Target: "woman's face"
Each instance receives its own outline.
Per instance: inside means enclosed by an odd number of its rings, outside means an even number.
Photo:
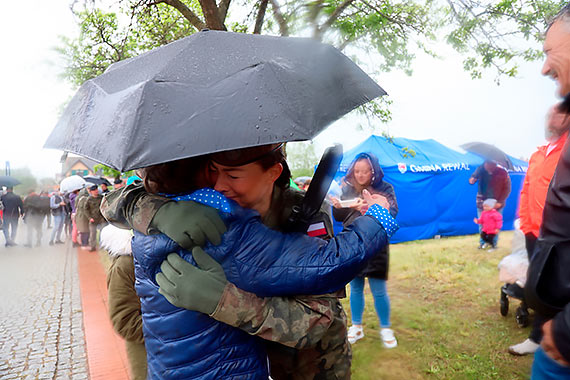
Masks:
[[[274,183],[278,179],[283,169],[282,165],[278,163],[266,170],[257,162],[235,167],[225,166],[212,161],[209,165],[209,176],[215,190],[219,191],[227,197],[235,201],[242,207],[254,209],[264,216],[270,206]]]
[[[361,186],[366,186],[370,185],[373,173],[372,174],[372,169],[367,159],[361,159],[356,162],[354,166],[354,177],[357,184]]]

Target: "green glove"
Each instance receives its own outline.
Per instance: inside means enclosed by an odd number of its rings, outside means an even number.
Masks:
[[[221,235],[226,232],[226,228],[216,209],[191,201],[182,201],[180,202],[169,202],[160,207],[151,221],[151,226],[163,233],[176,242],[182,247],[186,249],[190,249],[195,246],[204,246],[206,243],[206,239],[216,246],[221,243]]]
[[[228,282],[220,264],[218,263],[199,247],[195,247],[192,251],[194,259],[199,266],[199,268],[191,264],[184,260],[178,255],[174,253],[169,254],[167,258],[161,265],[162,273],[156,274],[156,281],[159,286],[159,293],[163,295],[169,302],[175,306],[204,313],[209,315],[214,312],[222,296],[225,287]]]

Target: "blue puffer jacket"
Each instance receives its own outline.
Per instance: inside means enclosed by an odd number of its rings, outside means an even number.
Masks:
[[[355,277],[365,266],[368,260],[377,252],[388,244],[388,235],[378,220],[371,216],[365,216],[358,218],[332,239],[327,241],[298,233],[287,234],[270,229],[263,225],[257,213],[251,210],[245,210],[236,205],[232,205],[232,214],[226,214],[222,216],[228,228],[222,239],[222,243],[218,247],[208,243],[204,250],[221,264],[228,280],[241,289],[263,296],[283,296],[332,293],[343,287]]]
[[[143,314],[143,330],[147,352],[149,379],[242,379],[255,380],[268,378],[267,359],[264,348],[260,340],[240,330],[215,320],[204,314],[175,307],[158,293],[158,285],[154,282],[155,275],[159,272],[161,264],[169,253],[175,252],[188,261],[195,264],[190,252],[183,250],[174,242],[164,235],[155,235],[148,237],[136,232],[132,245],[135,262],[136,289],[141,301],[141,307]]]
[[[258,214],[254,211],[243,209],[234,202],[229,200],[232,212],[221,214],[228,228],[219,246],[206,245],[205,249],[215,259],[222,264],[228,280],[243,289],[264,296],[310,294],[322,294],[336,291],[350,281],[363,267],[372,255],[387,244],[388,236],[379,221],[371,216],[359,218],[331,241],[326,241],[300,234],[284,234],[270,229],[262,224]],[[226,378],[230,375],[239,374],[238,378],[267,378],[266,367],[263,352],[256,339],[234,328],[217,322],[205,315],[173,307],[159,292],[154,279],[162,262],[170,252],[175,252],[188,261],[195,264],[190,252],[184,250],[163,234],[146,236],[136,232],[133,241],[133,253],[135,260],[136,287],[141,304],[150,378],[191,378],[197,376],[204,378]],[[247,368],[254,372],[248,377]]]

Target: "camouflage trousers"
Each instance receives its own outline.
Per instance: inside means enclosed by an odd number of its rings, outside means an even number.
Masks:
[[[267,342],[266,346],[271,368],[271,377],[275,380],[323,380],[350,379],[350,373],[352,354],[351,347],[347,339],[347,317],[340,303],[337,299],[334,306],[334,320],[321,340],[314,346],[302,349],[296,349],[272,342]]]

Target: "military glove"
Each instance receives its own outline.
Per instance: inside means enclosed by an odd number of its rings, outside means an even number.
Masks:
[[[220,264],[218,263],[199,247],[195,247],[191,252],[199,268],[184,260],[178,255],[174,253],[169,254],[166,259],[161,265],[162,273],[156,274],[156,281],[159,286],[159,293],[163,295],[169,302],[175,306],[186,309],[201,312],[209,315],[214,312],[222,296],[225,287],[228,282]]]
[[[191,201],[181,201],[179,202],[168,202],[159,208],[151,222],[151,226],[163,233],[176,242],[182,247],[186,249],[190,249],[195,246],[204,246],[206,243],[206,239],[216,246],[221,243],[221,235],[226,232],[226,227],[219,215],[216,209]]]

